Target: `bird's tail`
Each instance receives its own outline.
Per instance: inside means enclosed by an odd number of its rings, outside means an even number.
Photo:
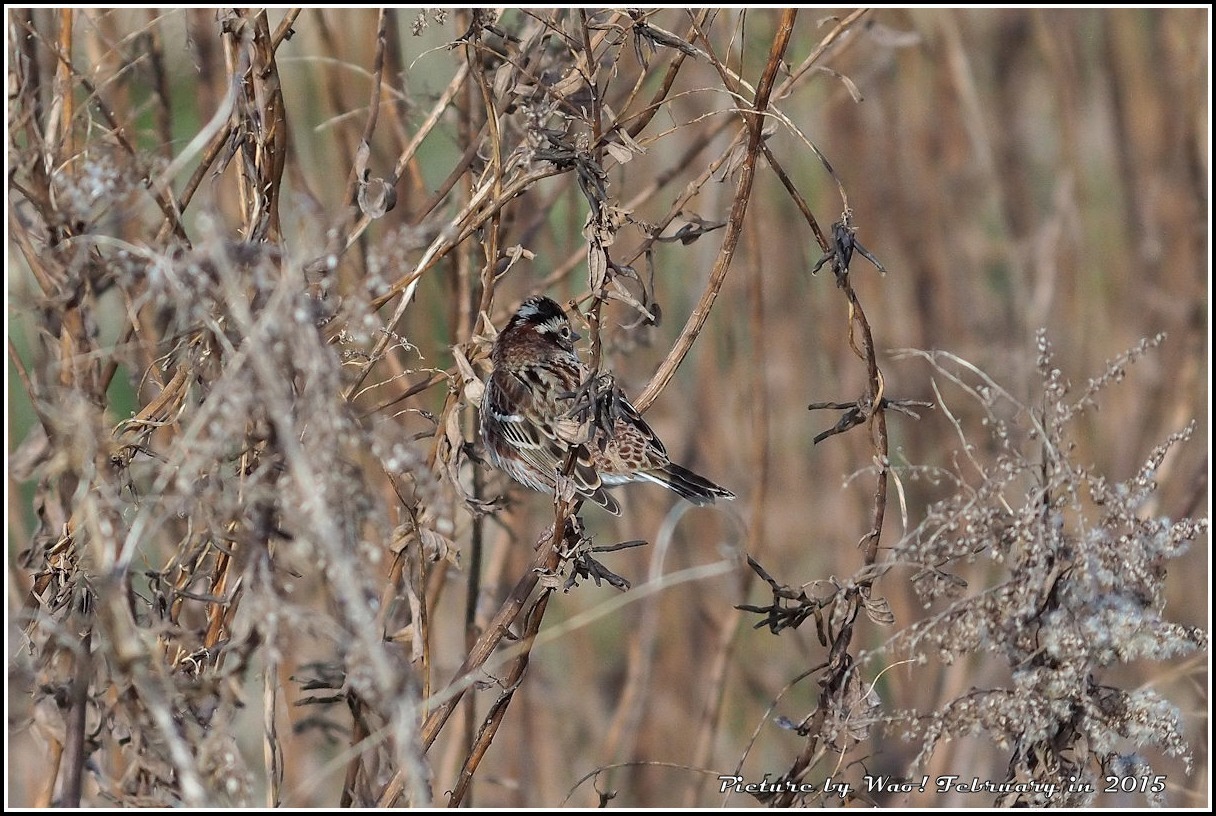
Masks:
[[[714,503],[718,499],[730,500],[736,498],[735,494],[699,475],[675,463],[668,463],[663,468],[645,473],[645,477],[674,491],[695,505],[705,505]]]

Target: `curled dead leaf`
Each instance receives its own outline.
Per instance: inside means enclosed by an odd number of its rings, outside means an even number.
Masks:
[[[485,388],[484,384],[476,374],[471,364],[462,350],[458,345],[452,349],[456,366],[462,381],[464,397],[469,404],[475,407],[480,407]]]

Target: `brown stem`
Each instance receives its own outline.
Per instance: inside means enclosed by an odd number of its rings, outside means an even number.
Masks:
[[[402,175],[422,143],[438,123],[443,113],[453,101],[457,92],[467,78],[469,71],[467,63],[461,65],[410,142],[398,156],[390,182],[394,184]],[[305,266],[305,271],[312,274],[330,271],[331,258],[347,251],[370,225],[373,219],[368,214],[362,214],[350,228],[339,230],[337,240],[331,242],[330,248],[325,255],[315,259]],[[406,285],[400,284],[393,289],[394,293],[401,291]],[[386,297],[375,305],[382,305]]]
[[[526,570],[454,675],[449,685],[452,690],[449,697],[438,705],[426,719],[420,731],[421,748],[424,752],[429,749],[459,703],[469,684],[469,679],[489,658],[519,615],[538,582],[542,573],[550,574],[557,569],[559,558],[556,542],[552,540],[539,550]],[[398,771],[385,788],[379,799],[378,807],[392,807],[404,788],[404,772]],[[554,534],[560,540],[560,531]]]
[[[753,366],[750,371],[751,381],[748,385],[751,405],[752,452],[751,465],[755,477],[748,498],[751,509],[746,541],[749,557],[759,559],[766,548],[766,523],[769,518],[767,505],[771,483],[771,451],[768,443],[771,399],[765,366]],[[736,663],[735,643],[743,629],[739,624],[745,611],[735,606],[714,624],[718,637],[716,647],[710,650],[711,658],[705,684],[707,696],[700,722],[691,765],[695,767],[713,767],[713,753],[720,727],[729,671]],[[768,359],[769,332],[764,307],[763,243],[757,229],[749,232],[749,254],[755,259],[747,285],[749,313],[749,331],[753,359]],[[684,807],[697,807],[705,790],[704,785],[691,779],[685,795]],[[738,596],[745,597],[757,574],[752,569],[741,573]]]
[[[782,14],[766,65],[757,89],[750,118],[750,133],[745,158],[742,165],[721,249],[711,272],[709,282],[700,300],[689,317],[676,343],[634,405],[638,411],[644,412],[666,386],[692,346],[702,329],[728,271],[738,242],[751,193],[762,136],[762,114],[767,110],[775,79],[792,32],[797,9],[784,9]]]
[[[523,650],[512,662],[503,681],[504,690],[492,705],[462,767],[457,781],[450,796],[448,807],[458,807],[464,803],[471,781],[497,732],[529,663],[531,648],[539,631],[552,591],[547,589],[534,603],[527,614],[522,646]]]
[[[302,8],[293,8],[288,10],[286,14],[277,27],[273,35],[271,42],[272,49],[277,50],[281,43],[292,33],[292,28],[296,20],[302,11]]]
[[[641,133],[657,113],[667,97],[687,54],[682,51],[676,50],[672,61],[669,65],[663,79],[647,107],[625,121],[633,121],[626,130],[631,139]],[[684,39],[690,40],[698,28],[704,24],[710,13],[710,9],[702,9],[692,24]]]
[[[65,713],[66,735],[61,765],[61,769],[64,775],[61,792],[60,805],[67,808],[79,808],[81,804],[83,770],[86,758],[84,745],[85,741],[88,690],[92,674],[91,640],[93,635],[90,629],[81,639],[79,652],[75,656],[75,671],[69,694],[68,709]]]

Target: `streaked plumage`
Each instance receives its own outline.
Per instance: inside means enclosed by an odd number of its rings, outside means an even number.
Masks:
[[[490,461],[518,482],[536,490],[551,492],[573,446],[577,451],[570,479],[576,493],[619,515],[620,507],[604,488],[627,482],[645,480],[660,484],[698,505],[713,503],[717,499],[734,499],[734,494],[670,461],[663,445],[618,388],[609,395],[612,409],[599,425],[580,421],[578,392],[587,386],[588,372],[573,348],[578,338],[561,307],[548,297],[536,296],[525,301],[499,334],[490,355],[494,368],[483,397],[481,409],[481,435]]]

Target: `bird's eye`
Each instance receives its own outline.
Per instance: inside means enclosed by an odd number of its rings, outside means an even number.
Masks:
[[[568,325],[563,325],[559,331],[559,335],[564,339],[570,339],[571,335],[571,330]]]

